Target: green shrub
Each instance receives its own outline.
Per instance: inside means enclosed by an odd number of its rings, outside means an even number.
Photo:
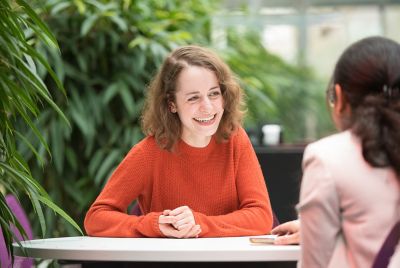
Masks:
[[[245,124],[248,129],[260,129],[263,124],[270,123],[276,123],[283,126],[284,143],[304,143],[307,139],[307,122],[311,116],[317,122],[314,135],[318,137],[331,130],[330,122],[324,102],[324,84],[316,78],[311,69],[303,66],[297,66],[287,63],[279,57],[267,51],[261,42],[259,33],[251,30],[239,30],[229,29],[228,34],[228,48],[225,53],[225,58],[233,70],[241,80],[247,96],[248,113]]]
[[[105,183],[110,174],[130,148],[143,137],[139,123],[141,110],[143,105],[145,89],[166,54],[174,47],[187,43],[208,44],[210,14],[213,9],[215,1],[208,0],[196,1],[165,0],[133,1],[50,0],[43,1],[41,15],[54,33],[60,45],[61,56],[54,50],[39,44],[37,48],[53,66],[62,81],[67,93],[68,101],[61,94],[57,93],[47,71],[43,69],[39,71],[54,96],[57,103],[71,123],[71,128],[67,127],[59,116],[50,110],[46,110],[38,117],[37,126],[51,149],[52,159],[46,157],[46,150],[28,131],[27,135],[44,161],[44,168],[33,168],[33,172],[56,202],[61,204],[81,225],[86,211]],[[46,217],[49,224],[47,236],[69,235],[75,235],[76,231],[49,212]],[[21,144],[19,149],[30,161],[31,166],[35,166],[35,157],[26,145]]]
[[[11,193],[18,199],[25,197],[29,198],[30,202],[34,209],[33,213],[38,219],[43,235],[46,231],[46,223],[42,206],[44,204],[65,218],[74,227],[76,232],[81,232],[79,226],[62,210],[52,202],[46,191],[34,178],[24,158],[16,148],[16,141],[22,142],[28,151],[32,154],[32,158],[41,162],[42,158],[24,135],[16,129],[17,120],[20,119],[19,123],[28,129],[46,152],[50,150],[44,137],[34,123],[34,117],[41,116],[41,103],[49,105],[48,111],[59,117],[60,123],[68,129],[68,121],[57,105],[53,101],[48,89],[36,72],[39,65],[49,73],[49,79],[55,84],[54,88],[61,96],[65,96],[65,92],[59,80],[44,58],[34,49],[33,44],[39,40],[43,40],[46,47],[52,47],[54,51],[58,49],[57,41],[47,27],[27,3],[22,0],[13,1],[1,0],[0,5],[0,188],[7,193]],[[12,254],[13,233],[10,228],[10,224],[14,224],[26,239],[25,232],[8,206],[2,191],[0,191],[0,223],[7,249]]]
[[[55,88],[55,84],[45,68],[39,68],[39,72],[58,105],[70,122],[71,128],[65,125],[61,117],[47,107],[36,120],[36,125],[50,149],[52,157],[48,157],[46,149],[30,130],[20,129],[36,149],[43,163],[43,169],[38,164],[33,152],[22,142],[18,150],[27,158],[34,174],[56,203],[62,204],[68,213],[81,224],[88,208],[106,182],[112,171],[131,147],[143,137],[139,123],[146,87],[166,54],[176,46],[188,43],[210,46],[210,25],[211,17],[218,6],[217,2],[209,0],[147,0],[139,1],[121,0],[117,1],[83,0],[42,0],[38,6],[41,14],[60,44],[61,57],[56,49],[51,49],[38,42],[36,47],[50,63],[66,89],[68,100]],[[264,50],[257,35],[251,34],[244,36],[230,31],[227,49],[220,51],[234,71],[239,75],[248,96],[249,115],[245,125],[250,127],[266,122],[279,122],[284,124],[287,141],[295,141],[304,136],[304,124],[300,123],[311,109],[316,90],[311,71],[290,66]],[[47,236],[76,235],[75,230],[48,210],[46,217],[48,224]]]

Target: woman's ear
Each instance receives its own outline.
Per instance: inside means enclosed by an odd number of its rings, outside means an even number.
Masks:
[[[171,113],[176,113],[177,111],[176,106],[174,102],[170,101],[169,104],[169,109]]]
[[[332,105],[332,117],[335,124],[338,130],[342,130],[347,129],[349,117],[350,119],[351,110],[350,106],[347,100],[347,98],[339,84],[335,84],[334,88],[335,98],[334,105]]]
[[[338,115],[342,115],[347,113],[350,107],[349,106],[345,95],[340,85],[339,84],[335,84],[334,89],[335,95],[334,104],[333,108],[335,113]]]

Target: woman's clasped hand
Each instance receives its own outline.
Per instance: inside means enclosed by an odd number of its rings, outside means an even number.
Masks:
[[[200,225],[196,225],[194,216],[191,210],[188,206],[182,206],[171,210],[164,210],[162,214],[159,218],[159,226],[160,230],[166,237],[179,238],[197,238],[201,231]]]

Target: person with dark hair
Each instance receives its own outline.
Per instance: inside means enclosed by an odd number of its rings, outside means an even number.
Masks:
[[[302,247],[300,267],[371,267],[375,257],[389,232],[400,219],[400,44],[384,37],[369,37],[355,43],[345,50],[336,64],[332,78],[327,90],[327,100],[336,126],[341,132],[322,139],[307,146],[303,160],[303,175],[299,203],[297,207],[300,221],[289,222],[277,227],[271,232],[278,234],[290,233],[277,239],[277,244],[297,243],[300,229],[300,243]]]
[[[244,112],[243,92],[229,68],[215,53],[208,49],[197,46],[185,46],[176,49],[166,58],[154,80],[150,84],[142,117],[142,127],[146,137],[133,147],[114,172],[104,188],[87,213],[84,224],[87,234],[91,236],[134,237],[165,237],[182,238],[238,236],[267,234],[272,228],[272,211],[268,194],[262,172],[255,153],[249,139],[241,125]],[[143,216],[127,215],[128,206],[137,199]]]

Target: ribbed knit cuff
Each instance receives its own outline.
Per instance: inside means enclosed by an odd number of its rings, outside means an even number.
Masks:
[[[192,210],[193,215],[195,220],[195,224],[200,225],[201,231],[198,237],[204,237],[207,232],[208,232],[208,227],[207,229],[206,223],[205,225],[201,219],[203,217],[205,217],[205,215],[201,213],[197,212],[196,212]]]
[[[154,213],[152,221],[152,224],[154,232],[157,234],[157,237],[167,237],[160,231],[159,224],[159,218],[162,213],[161,212],[159,213]]]

